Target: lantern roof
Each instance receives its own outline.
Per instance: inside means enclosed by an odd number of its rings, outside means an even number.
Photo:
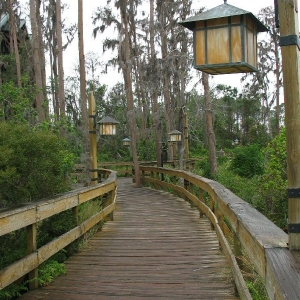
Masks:
[[[105,117],[98,122],[98,124],[118,124],[121,123],[112,118],[108,116]]]
[[[221,18],[242,15],[247,15],[253,19],[256,22],[257,26],[258,32],[263,32],[268,31],[267,27],[260,21],[250,12],[236,7],[228,4],[226,3],[220,5],[216,7],[189,18],[178,23],[192,31],[195,27],[195,22]]]
[[[183,133],[177,130],[174,130],[169,133],[167,134],[172,135],[180,135]]]

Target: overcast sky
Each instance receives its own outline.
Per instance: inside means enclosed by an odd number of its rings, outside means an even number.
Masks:
[[[95,41],[92,35],[93,26],[92,24],[91,17],[98,6],[103,6],[106,4],[106,0],[83,0],[84,20],[84,33],[85,53],[92,51],[99,55],[100,59],[104,61],[109,58],[109,53],[103,55],[102,48],[101,35]],[[263,8],[274,5],[274,0],[228,0],[227,3],[240,8],[252,12],[255,16]],[[65,75],[71,75],[75,65],[78,64],[78,52],[77,47],[78,43],[77,34],[71,46],[66,50],[64,55]],[[77,23],[77,0],[61,0],[63,4],[66,3],[70,6],[69,10],[64,13],[63,18],[66,18],[69,23]],[[197,9],[201,7],[205,7],[208,9],[215,7],[224,3],[224,0],[194,0],[192,8]],[[236,86],[239,86],[239,80],[242,75],[220,75],[213,77],[217,79],[217,83],[222,82],[225,84],[232,84],[234,81]],[[111,86],[117,82],[121,77],[116,76],[115,72],[110,71],[111,77],[109,74],[101,76],[101,83]],[[145,0],[145,5],[147,11],[149,6],[149,1]],[[29,0],[21,0],[20,3],[28,3]]]

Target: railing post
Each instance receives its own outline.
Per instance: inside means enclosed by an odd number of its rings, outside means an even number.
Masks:
[[[199,189],[199,194],[198,198],[201,202],[205,204],[204,197],[204,191],[201,189]],[[200,213],[200,218],[203,218],[205,215],[201,209],[199,209]]]
[[[132,182],[135,183],[135,170],[133,165],[132,170]]]
[[[141,183],[143,185],[144,185],[145,171],[146,170],[142,170]]]
[[[211,195],[210,198],[210,208],[213,213],[214,213],[215,209],[215,206],[214,208],[215,204],[214,201]],[[211,227],[213,231],[215,229],[213,223],[211,223]]]
[[[234,243],[233,248],[234,254],[236,258],[236,260],[241,270],[243,270],[243,261],[242,256],[243,258],[242,246],[240,241],[236,233],[234,233],[233,236],[233,241]]]
[[[189,186],[190,182],[188,180],[184,179],[184,189],[188,191],[189,190]],[[189,199],[185,196],[184,195],[184,199],[189,202],[190,202]]]
[[[73,209],[74,218],[77,226],[78,224],[78,206],[74,207],[73,207],[72,211]]]
[[[114,200],[116,194],[116,190],[115,189],[113,190],[110,192],[109,191],[107,202],[106,201],[106,206],[108,206],[112,204]],[[111,212],[108,217],[110,218],[107,218],[111,221],[115,220],[114,219],[114,212]]]
[[[187,189],[189,192],[190,193],[194,195],[194,186],[190,181],[189,184],[187,188]],[[191,201],[190,202],[191,207],[195,207],[194,203]]]
[[[28,255],[36,251],[37,249],[36,235],[37,236],[36,224],[32,224],[32,225],[27,226],[27,248],[26,255]],[[29,281],[29,289],[32,290],[39,288],[38,287],[38,268],[35,269],[28,273]]]

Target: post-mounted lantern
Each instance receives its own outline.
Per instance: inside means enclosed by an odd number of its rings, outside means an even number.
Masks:
[[[180,142],[182,139],[182,134],[181,132],[177,130],[174,130],[168,134],[170,138],[170,140],[168,141],[173,142]]]
[[[129,138],[125,138],[122,140],[123,146],[130,146],[131,140]]]
[[[194,45],[194,67],[199,70],[213,75],[224,74],[253,72],[257,71],[257,33],[267,31],[267,29],[252,13],[228,4],[226,0],[223,4],[178,23],[193,31]]]
[[[99,126],[99,129],[100,135],[116,135],[116,125],[120,123],[119,122],[108,116],[104,118],[98,122]]]

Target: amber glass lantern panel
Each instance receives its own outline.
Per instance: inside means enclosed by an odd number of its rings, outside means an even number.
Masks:
[[[100,124],[100,129],[99,127],[100,135],[116,135],[116,124]]]
[[[181,134],[176,134],[178,135],[173,134],[175,135],[170,135],[170,141],[173,142],[177,142],[181,141]]]
[[[205,36],[205,31],[203,30],[197,30],[195,36],[195,61],[196,65],[204,65],[206,62],[205,43],[206,45]]]
[[[246,38],[245,45],[245,59],[247,63],[255,68],[257,68],[257,31],[256,26],[252,20],[248,17],[246,18],[245,35],[245,40]]]
[[[229,63],[230,61],[230,54],[229,35],[228,28],[226,27],[225,28],[209,29],[211,28],[208,29],[207,34],[207,56],[208,60],[207,63],[210,64],[220,64]]]
[[[232,27],[231,28],[231,44],[232,58],[232,62],[242,62],[242,48],[243,46],[242,41],[241,30],[241,26],[234,26]]]

